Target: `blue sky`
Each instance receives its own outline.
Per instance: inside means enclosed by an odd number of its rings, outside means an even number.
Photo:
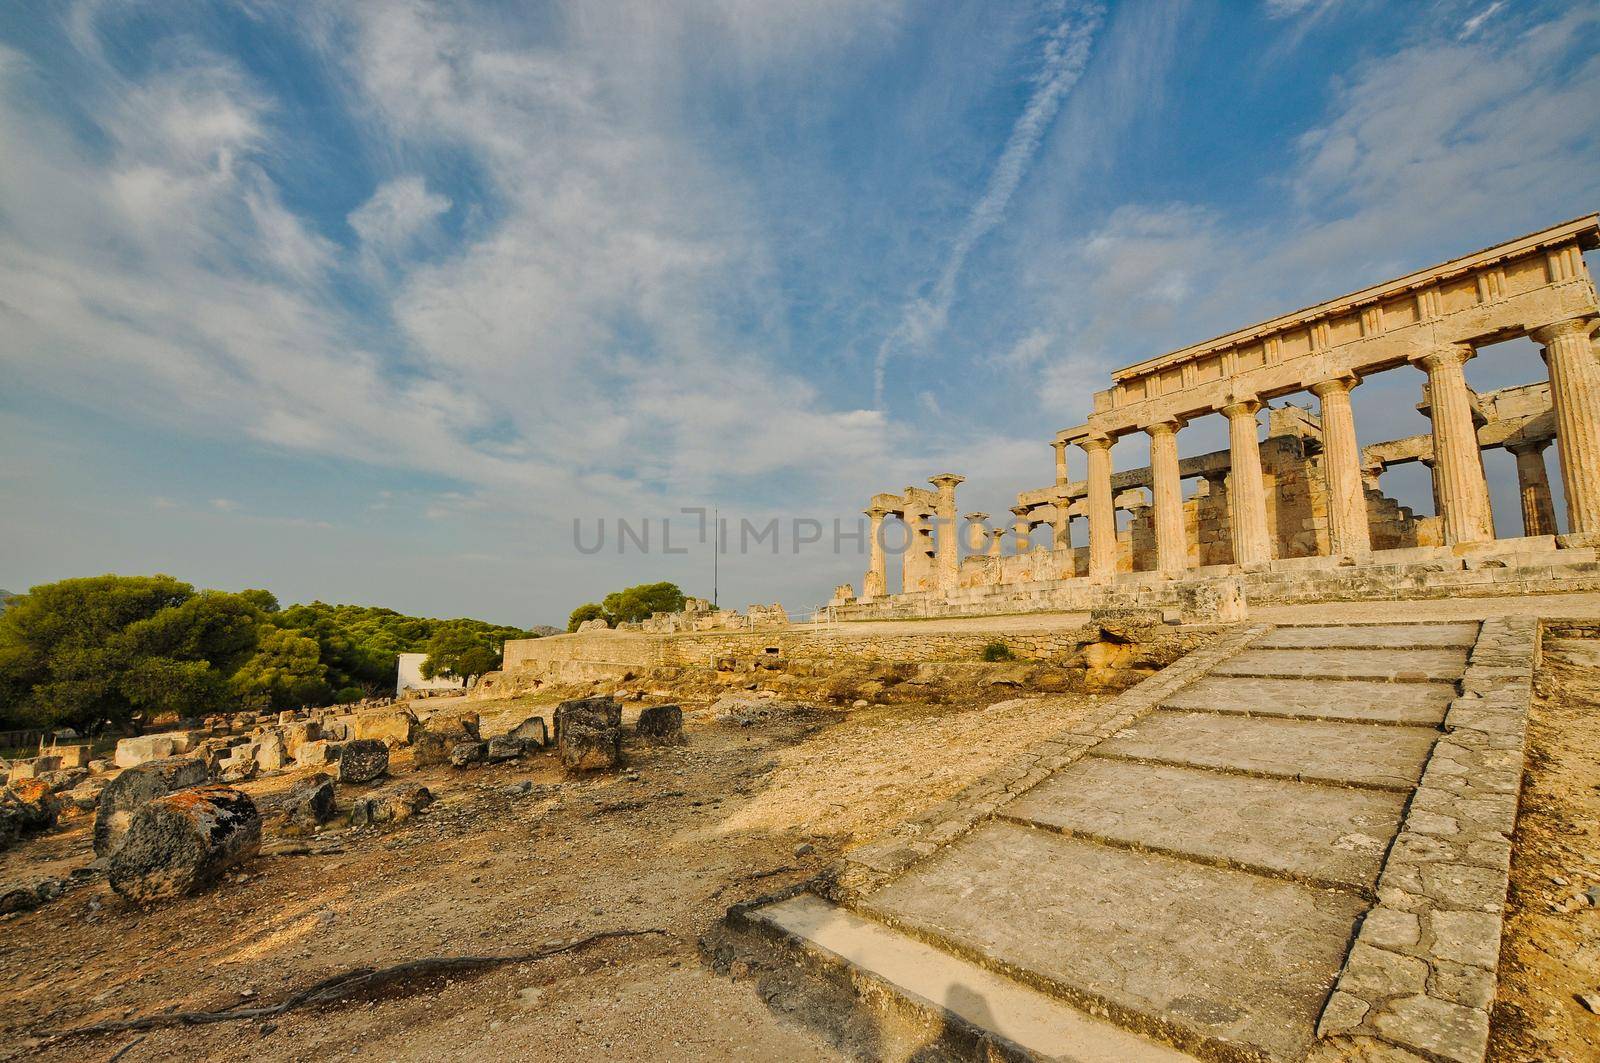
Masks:
[[[166,571],[201,584],[520,623],[559,622],[575,604],[645,578],[709,593],[709,558],[680,507],[718,506],[735,520],[856,518],[869,493],[961,472],[961,507],[1002,514],[1015,491],[1049,482],[1053,432],[1080,421],[1111,368],[1600,207],[1600,5],[1481,0],[1050,3],[709,0],[557,3],[14,1],[0,11],[0,587],[105,571]],[[725,557],[723,604],[773,600],[808,609],[863,567],[853,548],[793,550]],[[577,551],[572,520],[675,518],[689,554]],[[1364,442],[1417,432],[1420,373],[1394,372],[1355,392]],[[1482,389],[1544,377],[1526,343],[1485,350],[1468,375]],[[1516,533],[1509,462],[1490,456],[1502,535]],[[1223,445],[1219,417],[1180,435],[1185,455]],[[1426,484],[1407,470],[1385,478],[1390,490],[1428,510]],[[1118,468],[1146,463],[1132,439],[1117,446]]]

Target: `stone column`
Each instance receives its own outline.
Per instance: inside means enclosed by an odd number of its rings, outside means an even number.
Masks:
[[[1054,503],[1052,524],[1053,534],[1053,550],[1071,549],[1072,545],[1071,541],[1070,520],[1068,510],[1068,503],[1064,498]]]
[[[1107,436],[1090,436],[1079,443],[1087,456],[1087,514],[1089,523],[1090,579],[1103,582],[1111,579],[1115,571],[1117,552],[1116,526],[1111,483],[1112,462],[1110,453],[1114,440]]]
[[[987,556],[997,558],[1003,556],[1003,538],[1006,530],[998,525],[988,528],[988,545]]]
[[[1555,535],[1557,531],[1553,502],[1543,453],[1549,446],[1548,439],[1510,444],[1505,448],[1515,456],[1517,468],[1524,536]]]
[[[869,567],[863,579],[863,597],[872,598],[886,596],[886,563],[884,547],[881,538],[882,524],[883,518],[887,515],[885,510],[873,506],[865,512],[869,519]]]
[[[1157,554],[1157,572],[1168,578],[1180,577],[1187,567],[1187,549],[1176,438],[1176,433],[1186,422],[1174,418],[1154,423],[1145,429],[1150,437],[1150,466],[1152,475],[1153,515]]]
[[[1490,501],[1463,366],[1476,352],[1467,344],[1453,344],[1424,354],[1414,359],[1428,374],[1434,448],[1435,478],[1447,545],[1493,540],[1494,534]]]
[[[988,551],[989,529],[985,523],[988,518],[989,514],[982,512],[973,512],[965,515],[966,527],[966,544],[970,553],[981,555]]]
[[[1567,506],[1568,531],[1575,533],[1600,533],[1600,365],[1589,337],[1595,320],[1581,317],[1536,329],[1531,337],[1544,348],[1556,421],[1556,440]]]
[[[1020,556],[1027,553],[1031,550],[1030,536],[1031,522],[1029,515],[1031,507],[1019,505],[1009,509],[1014,517],[1013,528],[1016,554]]]
[[[964,481],[963,477],[953,474],[941,474],[929,479],[938,491],[936,515],[937,524],[936,537],[936,565],[937,585],[941,591],[950,592],[957,588],[960,556],[957,526],[957,514],[955,494],[956,486]]]
[[[1310,389],[1319,400],[1323,442],[1323,469],[1326,482],[1330,554],[1362,559],[1371,554],[1371,535],[1364,495],[1360,449],[1358,445],[1349,392],[1361,381],[1353,375],[1341,375],[1312,385]]]
[[[1068,483],[1068,474],[1066,456],[1067,443],[1061,439],[1052,443],[1055,453],[1055,482],[1059,485]]]
[[[1272,559],[1268,530],[1262,468],[1260,459],[1257,416],[1262,404],[1256,399],[1234,402],[1221,410],[1229,421],[1231,470],[1228,478],[1231,532],[1235,563],[1242,566],[1264,564]]]

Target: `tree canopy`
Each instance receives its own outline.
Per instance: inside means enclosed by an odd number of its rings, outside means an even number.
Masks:
[[[669,581],[637,585],[606,595],[601,603],[587,603],[576,608],[569,617],[568,632],[576,631],[580,623],[601,617],[614,626],[619,623],[643,621],[658,612],[678,612],[684,608],[686,596],[676,584]]]
[[[476,675],[497,666],[504,639],[531,636],[522,629],[467,619],[442,620],[410,617],[388,609],[317,602],[281,608],[270,591],[203,592],[170,576],[103,576],[48,583],[11,598],[0,618],[0,728],[33,725],[114,723],[169,714],[189,716],[248,708],[266,711],[345,700],[392,689],[399,652],[434,652],[436,636],[451,632],[452,641],[440,644],[439,669],[453,675]]]
[[[456,624],[442,627],[432,636],[427,645],[428,658],[421,665],[421,674],[428,679],[445,676],[469,681],[475,677],[499,668],[501,663],[503,638],[497,642],[492,634],[466,625]]]

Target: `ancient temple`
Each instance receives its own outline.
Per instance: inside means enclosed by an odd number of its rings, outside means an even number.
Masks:
[[[870,557],[859,598],[844,586],[832,605],[832,615],[851,618],[1166,603],[1198,581],[1234,579],[1252,600],[1473,592],[1473,586],[1529,589],[1600,586],[1600,363],[1593,338],[1600,312],[1582,253],[1600,246],[1600,216],[1591,215],[1127,366],[1095,398],[1089,421],[1055,435],[1055,482],[1019,493],[1008,528],[977,512],[957,518],[956,474],[934,476],[932,486],[874,495],[869,505]],[[1357,439],[1352,403],[1362,380],[1387,371],[1417,373],[1419,409],[1432,423],[1427,434],[1364,445]],[[1528,336],[1540,347],[1549,379],[1479,395],[1468,386],[1462,366],[1494,343]],[[1505,448],[1517,459],[1522,536],[1496,540],[1482,451]],[[1384,470],[1412,461],[1431,469],[1436,515],[1420,517],[1381,491]],[[1211,413],[1227,418],[1229,449],[1179,460],[1178,436],[1193,420]],[[1114,473],[1110,449],[1119,438],[1145,436],[1149,465]],[[889,588],[884,528],[891,519],[905,525],[901,587]],[[1560,535],[1543,457],[1554,443],[1569,526]],[[1068,476],[1068,447],[1082,450],[1088,474],[1079,482]]]

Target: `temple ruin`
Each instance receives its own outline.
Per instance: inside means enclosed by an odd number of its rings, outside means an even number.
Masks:
[[[1582,253],[1600,246],[1600,216],[1590,215],[1125,367],[1095,399],[1088,422],[1056,433],[1054,483],[1020,492],[1007,527],[976,511],[957,521],[956,474],[939,474],[925,487],[874,495],[869,503],[870,559],[859,596],[842,586],[829,609],[835,619],[983,613],[1105,605],[1169,605],[1206,581],[1237,580],[1250,600],[1496,593],[1545,585],[1567,589],[1600,586],[1600,445],[1600,369],[1592,338],[1600,308]],[[1357,440],[1351,394],[1364,379],[1389,370],[1419,371],[1419,411],[1431,421],[1431,433],[1364,445]],[[1462,366],[1489,345],[1524,337],[1540,345],[1549,380],[1478,394],[1468,386]],[[1516,457],[1522,536],[1496,539],[1482,452],[1502,448]],[[1381,490],[1383,471],[1413,461],[1431,470],[1435,516],[1420,516]],[[1179,460],[1177,435],[1195,419],[1215,413],[1228,419],[1229,449]],[[1148,437],[1149,465],[1113,473],[1110,449],[1118,439],[1140,434]],[[901,587],[889,589],[885,529],[891,518],[905,526]],[[1569,526],[1560,534],[1543,452],[1555,444]],[[1069,479],[1068,447],[1085,455],[1087,478]],[[1268,409],[1265,440],[1258,421]]]

